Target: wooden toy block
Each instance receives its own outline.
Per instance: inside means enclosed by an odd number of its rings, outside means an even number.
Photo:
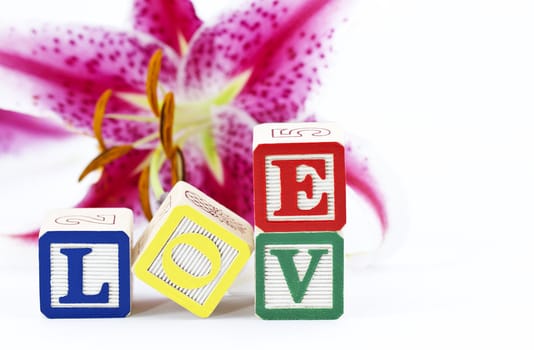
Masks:
[[[131,239],[133,227],[133,212],[126,208],[72,208],[55,211],[49,214],[41,227],[38,246],[39,258],[40,309],[47,318],[89,318],[126,317],[131,312]]]
[[[343,239],[335,232],[305,232],[303,233],[260,233],[256,239],[256,293],[255,312],[260,318],[268,320],[327,319],[338,319],[343,313],[344,252]]]
[[[134,247],[134,274],[140,279],[194,314],[200,317],[209,317],[246,263],[254,248],[253,228],[248,222],[186,182],[181,181],[176,184],[163,203]]]
[[[303,122],[301,123],[271,123],[259,124],[254,128],[253,139],[254,217],[258,232],[340,231],[346,222],[345,163],[343,140],[342,134],[335,123]]]

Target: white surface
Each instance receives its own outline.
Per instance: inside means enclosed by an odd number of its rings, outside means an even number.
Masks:
[[[160,348],[200,345],[223,349],[251,346],[255,348],[288,348],[300,343],[312,348],[397,349],[533,349],[532,320],[534,313],[532,199],[534,195],[534,128],[530,123],[534,115],[534,2],[527,0],[494,1],[470,0],[434,1],[425,0],[360,0],[353,10],[352,22],[336,48],[340,59],[331,69],[316,107],[319,114],[337,117],[352,126],[354,135],[367,141],[379,158],[371,158],[383,167],[401,198],[402,208],[393,208],[400,218],[410,222],[393,256],[362,268],[354,259],[346,267],[345,315],[337,321],[279,322],[258,320],[253,313],[253,286],[249,268],[242,279],[242,296],[225,297],[212,317],[202,321],[135,280],[133,314],[126,319],[48,320],[39,313],[36,247],[18,246],[4,239],[0,242],[0,329],[2,340],[21,348],[27,345],[48,348],[91,348],[109,345]],[[103,1],[82,2],[20,0],[1,4],[2,18],[11,14],[99,22],[127,16],[125,1]],[[365,229],[345,231],[346,240],[352,239],[373,225],[365,215],[353,225]],[[232,2],[196,1],[202,15]],[[357,214],[366,213],[356,203]]]

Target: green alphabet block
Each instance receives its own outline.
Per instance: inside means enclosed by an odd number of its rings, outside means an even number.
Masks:
[[[260,233],[256,239],[256,313],[260,318],[268,320],[313,319],[338,319],[343,313],[343,295],[344,251],[343,239],[335,232],[300,232],[298,233]]]

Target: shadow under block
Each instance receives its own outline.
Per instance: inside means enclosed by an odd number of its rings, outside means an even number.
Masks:
[[[258,232],[340,231],[346,222],[346,202],[345,161],[343,139],[343,135],[335,123],[304,122],[300,123],[267,123],[258,125],[254,128],[253,139],[254,217]]]
[[[343,238],[335,232],[302,232],[300,233],[260,233],[256,239],[256,289],[255,312],[261,318],[267,320],[336,319],[343,315],[344,253],[344,245]]]
[[[41,227],[39,238],[39,269],[40,303],[41,312],[48,318],[89,318],[126,317],[131,312],[131,239],[133,227],[133,212],[126,208],[72,208],[60,210],[50,213]]]
[[[248,222],[184,181],[176,184],[163,203],[134,247],[134,260],[133,271],[138,278],[199,317],[209,317],[248,260],[254,248],[253,228]]]

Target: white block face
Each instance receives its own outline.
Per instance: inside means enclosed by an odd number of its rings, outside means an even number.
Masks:
[[[163,255],[165,247],[161,250],[154,261],[147,270],[152,274],[199,304],[203,305],[213,291],[217,286],[223,276],[230,267],[236,258],[239,252],[231,246],[199,225],[185,217],[184,217],[173,232],[167,241],[168,243],[184,234],[196,233],[204,236],[214,243],[220,255],[221,263],[219,271],[210,282],[199,288],[184,288],[174,283],[167,275],[163,267]],[[201,252],[192,246],[185,244],[178,244],[173,249],[171,255],[174,264],[188,274],[198,277],[207,276],[211,271],[212,266],[208,258]]]
[[[267,221],[304,220],[333,220],[335,217],[335,210],[334,195],[335,191],[334,174],[334,158],[332,154],[303,154],[298,155],[270,155],[265,158],[266,180],[266,197]],[[297,205],[300,210],[309,210],[317,206],[323,195],[326,194],[328,210],[326,214],[318,215],[312,215],[308,213],[306,215],[284,216],[276,215],[275,212],[281,209],[281,199],[280,168],[273,165],[273,161],[282,160],[302,160],[304,159],[318,159],[325,162],[325,177],[321,178],[317,173],[314,168],[303,165],[297,168],[297,181],[302,182],[309,175],[313,180],[313,194],[310,199],[303,190],[298,193],[298,198]]]
[[[341,144],[344,142],[343,133],[336,123],[320,122],[302,122],[298,123],[266,123],[255,126],[254,131],[253,148],[255,148],[260,144],[285,143],[306,143],[329,142],[337,142]]]
[[[48,231],[122,231],[130,236],[133,229],[133,214],[131,210],[126,208],[71,208],[69,209],[61,209],[53,211],[48,215],[46,220],[41,227],[40,233],[41,235]]]
[[[119,244],[57,243],[53,243],[50,245],[51,291],[51,306],[55,308],[89,307],[93,308],[97,307],[102,308],[115,308],[119,307]],[[92,252],[83,257],[83,293],[86,295],[95,295],[99,293],[104,283],[108,283],[109,287],[109,299],[107,303],[92,303],[88,304],[80,303],[73,304],[61,302],[58,299],[67,295],[69,286],[68,273],[68,257],[60,252],[61,249],[72,249],[74,248],[91,248]]]
[[[233,212],[194,187],[186,182],[180,180],[173,188],[155,214],[150,224],[145,232],[149,232],[153,233],[157,232],[168,216],[172,208],[181,205],[187,205],[201,213],[213,221],[222,226],[246,242],[252,251],[254,244],[254,240],[253,229],[248,222]],[[146,246],[146,242],[154,236],[143,234],[143,240],[142,244],[136,245],[136,255]]]
[[[264,284],[265,292],[265,309],[284,309],[323,308],[333,308],[333,249],[331,244],[291,244],[287,245],[275,244],[268,244],[264,246],[265,266],[265,280]],[[288,286],[281,266],[277,257],[270,253],[271,249],[279,250],[284,249],[292,250],[297,248],[299,251],[293,258],[299,276],[299,280],[303,280],[304,276],[307,271],[311,261],[311,257],[308,253],[309,250],[318,249],[329,250],[326,254],[322,255],[317,266],[304,297],[300,303],[295,303]]]
[[[212,220],[245,241],[252,251],[254,245],[253,238],[253,230],[251,226],[247,221],[196,189],[191,187],[184,192],[184,195],[189,202],[189,205],[205,215]]]

